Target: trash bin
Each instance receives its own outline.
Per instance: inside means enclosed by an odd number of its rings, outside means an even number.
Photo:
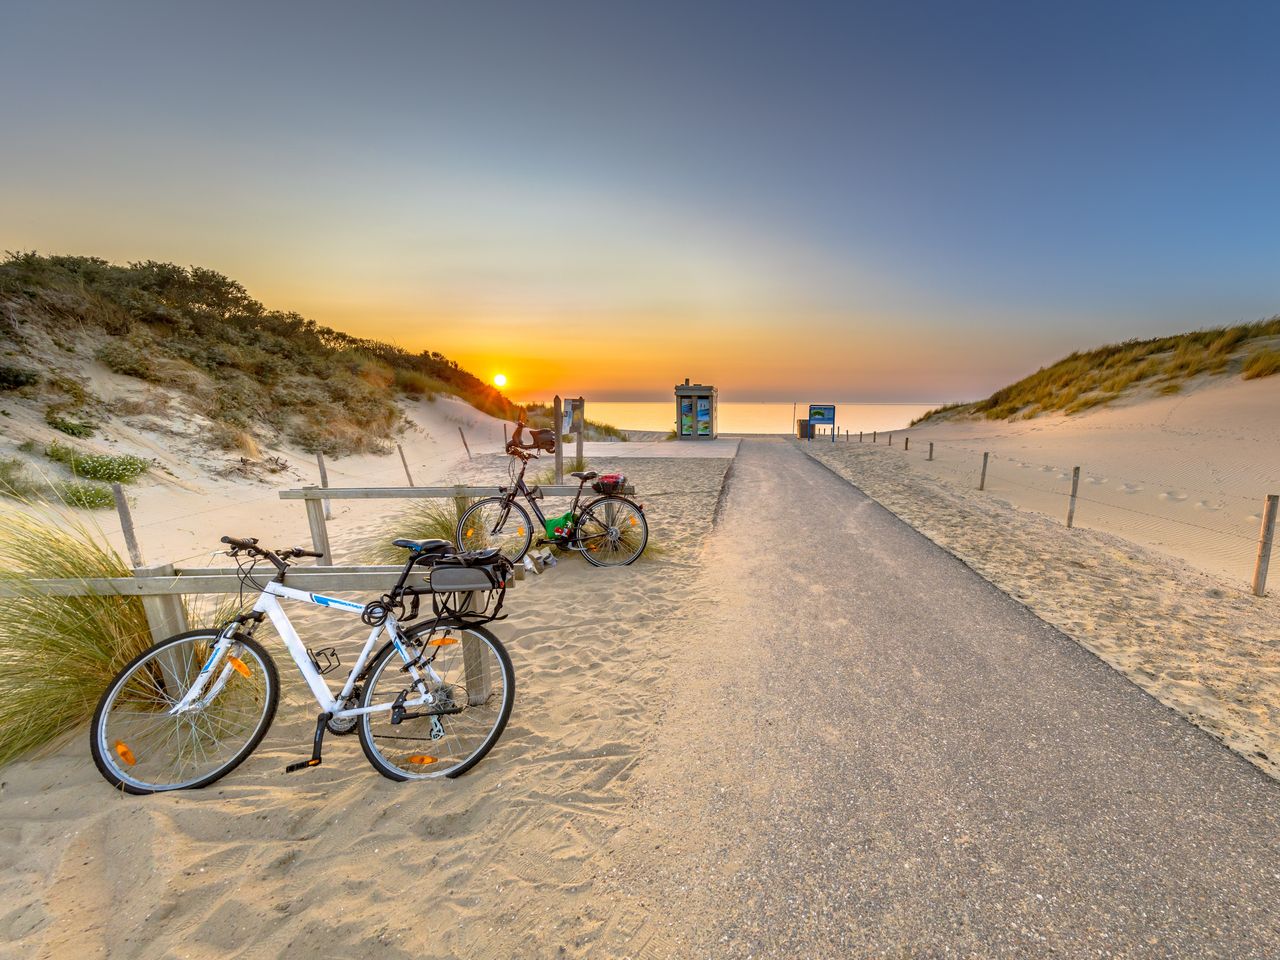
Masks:
[[[796,422],[796,437],[799,439],[809,439],[811,434],[811,427],[809,419],[798,419]]]

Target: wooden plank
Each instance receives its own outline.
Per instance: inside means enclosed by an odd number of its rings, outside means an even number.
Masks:
[[[481,706],[488,700],[491,689],[491,679],[488,668],[485,642],[478,637],[468,632],[463,634],[462,640],[464,663],[464,680],[467,690],[469,706]]]
[[[562,421],[562,402],[560,396],[556,394],[553,401],[553,427],[555,439],[554,467],[555,484],[562,484],[564,475],[563,466]]]
[[[320,483],[321,487],[328,487],[328,481],[326,464],[324,458],[323,453],[318,451],[316,455],[319,471]],[[327,520],[332,520],[331,502],[327,499],[323,501],[324,518]]]
[[[467,497],[474,498],[502,495],[503,489],[496,486],[401,487],[335,488],[308,487],[279,491],[279,498],[286,500],[318,501],[324,499],[413,499]],[[573,497],[578,489],[577,484],[547,485],[539,487],[545,495],[553,497]],[[636,492],[633,484],[627,484],[623,492],[633,496]],[[588,487],[587,494],[591,493]]]
[[[1074,518],[1076,507],[1080,474],[1080,466],[1074,466],[1073,471],[1071,489],[1068,511],[1066,521],[1066,527],[1069,529],[1073,527]]]
[[[1252,590],[1255,595],[1261,597],[1265,595],[1269,563],[1274,543],[1278,506],[1280,506],[1280,495],[1268,495],[1265,500],[1255,570],[1252,582]]]

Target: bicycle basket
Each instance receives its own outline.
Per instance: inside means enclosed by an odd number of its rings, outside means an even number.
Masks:
[[[556,440],[554,430],[550,429],[537,429],[531,431],[531,436],[533,443],[536,448],[545,452],[554,452]]]
[[[621,494],[626,486],[626,476],[621,474],[605,474],[597,478],[592,484],[593,491],[602,494]]]

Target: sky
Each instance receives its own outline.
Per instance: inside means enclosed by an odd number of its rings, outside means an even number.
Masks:
[[[0,248],[201,265],[240,280],[260,301],[351,332],[446,354],[485,379],[505,372],[512,398],[664,399],[683,378],[718,385],[722,399],[957,400],[981,396],[1072,350],[1105,342],[1259,319],[1280,312],[1280,11],[1277,3],[821,2],[561,2],[163,3],[6,0],[0,41]]]

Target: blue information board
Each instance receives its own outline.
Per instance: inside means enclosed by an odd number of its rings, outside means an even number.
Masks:
[[[831,433],[833,443],[835,439],[835,404],[809,404],[809,424],[808,439],[812,440],[815,426],[830,426],[832,429]]]

